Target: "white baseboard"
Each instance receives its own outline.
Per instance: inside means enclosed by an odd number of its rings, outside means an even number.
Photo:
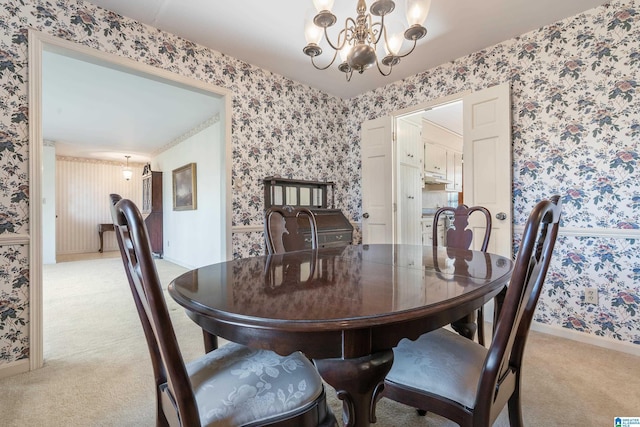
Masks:
[[[640,345],[634,344],[626,341],[622,341],[606,337],[599,336],[569,329],[556,325],[549,325],[533,321],[531,325],[531,330],[544,333],[555,336],[589,344],[634,355],[640,356]],[[484,319],[486,323],[492,324],[493,314],[493,300],[484,305]]]
[[[192,265],[188,265],[181,261],[179,261],[171,257],[166,257],[164,254],[162,259],[164,259],[166,261],[170,262],[184,268],[191,270],[196,269],[197,267]]]
[[[534,321],[531,326],[531,330],[576,341],[626,353],[638,356],[640,356],[640,345],[634,344],[629,342],[616,340],[611,338],[598,336],[565,328],[560,326],[543,324]]]
[[[29,371],[30,367],[29,361],[28,359],[24,359],[19,361],[6,364],[7,365],[0,365],[0,379],[5,378],[19,374],[24,373]]]

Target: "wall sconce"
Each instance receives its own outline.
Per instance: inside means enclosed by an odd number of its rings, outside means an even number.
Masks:
[[[132,169],[133,168],[129,167],[129,158],[132,157],[127,155],[126,158],[126,165],[122,170],[123,175],[124,179],[128,181],[131,180],[133,173]]]

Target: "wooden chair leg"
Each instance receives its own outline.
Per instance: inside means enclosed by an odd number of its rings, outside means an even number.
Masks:
[[[203,334],[205,353],[208,353],[218,348],[218,343],[217,336],[211,334],[203,329]]]
[[[475,322],[475,314],[471,313],[463,318],[456,321],[451,324],[452,329],[462,336],[471,340],[473,340],[476,332],[477,326]]]
[[[508,411],[510,427],[522,427],[524,426],[521,407],[520,392],[520,383],[519,372],[517,375],[515,389],[508,402]]]
[[[484,320],[483,307],[481,306],[477,311],[477,320],[478,340],[479,344],[483,346],[485,345],[485,335]]]

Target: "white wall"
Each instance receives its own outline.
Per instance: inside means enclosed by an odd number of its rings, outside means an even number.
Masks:
[[[99,242],[97,227],[99,223],[112,223],[110,208],[109,194],[114,193],[130,199],[140,207],[142,196],[142,165],[130,164],[133,170],[133,178],[129,181],[124,180],[122,173],[123,165],[117,162],[62,157],[56,160],[56,202],[58,218],[56,224],[57,254],[68,254],[98,252]],[[119,250],[113,232],[106,232],[104,236],[104,251]]]
[[[43,164],[42,183],[42,223],[43,245],[43,264],[56,264],[56,186],[55,182],[56,174],[56,160],[55,147],[46,145],[43,148],[43,155],[42,160]]]
[[[152,162],[152,171],[163,171],[163,212],[164,258],[187,268],[195,268],[225,260],[224,241],[225,236],[224,223],[225,208],[223,189],[225,152],[222,123],[218,121],[213,124],[157,156]],[[192,162],[196,163],[197,175],[197,210],[173,211],[173,188],[172,171]]]

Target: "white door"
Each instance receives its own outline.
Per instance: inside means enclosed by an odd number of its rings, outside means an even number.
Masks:
[[[484,206],[492,213],[492,231],[488,251],[512,258],[512,171],[511,120],[509,83],[504,83],[463,97],[463,115],[464,119],[463,146],[464,203],[469,206]],[[483,233],[484,229],[480,224],[470,221],[474,234]],[[481,239],[474,239],[474,249],[479,249]]]
[[[393,166],[394,160],[393,121],[391,117],[382,117],[377,119],[366,121],[362,124],[361,136],[362,164],[362,244],[394,243],[394,170]]]

